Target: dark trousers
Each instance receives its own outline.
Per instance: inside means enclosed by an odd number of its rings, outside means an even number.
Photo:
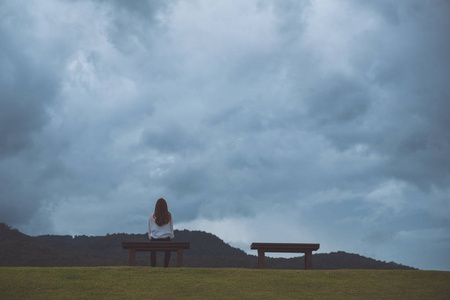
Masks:
[[[164,263],[164,267],[167,268],[169,266],[170,256],[170,251],[165,251]],[[158,251],[151,251],[151,265],[152,267],[156,267],[156,252]],[[170,241],[170,237],[166,237],[168,238],[163,238],[159,239],[151,238],[152,241]]]

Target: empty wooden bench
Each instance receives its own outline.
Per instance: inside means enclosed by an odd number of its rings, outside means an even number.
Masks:
[[[166,251],[177,252],[177,267],[183,267],[183,251],[190,248],[190,242],[178,242],[156,241],[149,242],[123,242],[122,245],[123,249],[129,249],[129,266],[135,266],[135,251]]]
[[[263,269],[264,267],[265,252],[274,252],[297,253],[305,253],[305,269],[312,269],[312,251],[319,250],[320,244],[291,243],[251,243],[251,249],[258,250],[258,268]]]

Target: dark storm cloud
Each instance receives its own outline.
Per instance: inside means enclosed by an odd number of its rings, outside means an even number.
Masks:
[[[167,124],[169,125],[163,123],[153,128],[150,128],[143,133],[141,138],[142,146],[146,147],[150,147],[155,149],[163,153],[181,152],[185,152],[195,150],[200,150],[201,144],[196,134],[190,132],[184,128],[176,124]]]
[[[30,146],[31,140],[31,134],[40,130],[45,124],[48,119],[45,108],[51,104],[58,90],[58,81],[45,62],[37,57],[28,53],[27,49],[21,49],[21,45],[22,41],[3,27],[0,33],[0,38],[2,41],[0,48],[0,64],[2,67],[0,71],[0,88],[1,92],[0,105],[0,158],[7,155],[15,154]]]
[[[119,50],[126,54],[131,54],[141,47],[151,47],[153,36],[158,33],[156,29],[159,25],[158,14],[166,11],[170,5],[170,1],[109,1],[100,0],[92,2],[97,2],[109,8],[107,11],[110,16],[110,22],[107,27],[108,39]]]
[[[0,218],[9,224],[20,223],[26,223],[33,218],[48,194],[40,188],[41,180],[45,181],[54,176],[52,170],[45,165],[55,165],[47,161],[35,162],[40,159],[36,145],[37,136],[50,121],[48,109],[54,104],[60,88],[59,83],[59,69],[57,65],[50,62],[51,53],[37,53],[31,50],[42,50],[39,39],[31,33],[36,24],[27,18],[27,9],[19,12],[13,3],[9,8],[7,3],[3,3],[0,24],[0,157]]]
[[[450,27],[449,4],[444,1],[425,2],[359,1],[225,1],[210,3],[202,1],[55,1],[44,3],[2,2],[0,28],[0,179],[0,219],[29,233],[98,234],[127,231],[142,232],[155,199],[167,197],[179,227],[212,231],[228,241],[242,246],[253,240],[268,237],[282,241],[322,240],[324,251],[345,250],[410,264],[416,259],[413,254],[403,257],[404,249],[411,247],[418,253],[423,251],[420,235],[429,234],[428,245],[441,254],[442,250],[438,240],[448,240],[450,175],[450,128],[449,113],[450,42],[445,29]],[[274,216],[285,221],[281,227],[266,221]],[[442,254],[439,259],[448,268],[448,262]]]
[[[388,176],[392,176],[405,180],[422,187],[429,187],[433,185],[448,186],[448,177],[450,142],[448,118],[444,117],[450,110],[449,103],[450,90],[444,81],[450,76],[450,62],[444,53],[450,53],[450,39],[443,37],[440,33],[448,24],[444,16],[449,10],[449,5],[444,1],[436,1],[435,6],[413,1],[401,6],[385,1],[363,2],[353,1],[356,7],[379,13],[388,23],[376,32],[369,30],[353,37],[355,43],[348,49],[350,67],[354,69],[352,77],[340,75],[322,78],[308,95],[308,117],[313,123],[313,128],[328,138],[341,150],[359,144],[367,145],[374,151],[387,158],[383,173]],[[344,58],[336,56],[336,60]]]
[[[325,78],[322,84],[315,89],[308,97],[311,99],[308,104],[308,116],[316,123],[318,127],[330,127],[339,126],[350,123],[358,117],[362,118],[368,110],[371,103],[370,95],[366,89],[352,80],[340,77],[333,78]]]

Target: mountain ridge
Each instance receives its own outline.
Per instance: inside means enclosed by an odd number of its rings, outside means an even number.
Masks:
[[[128,251],[122,249],[122,241],[148,241],[148,234],[138,234],[116,233],[103,236],[87,236],[51,235],[29,236],[0,222],[0,266],[101,266],[128,265]],[[213,234],[202,231],[176,230],[174,241],[189,241],[192,247],[184,252],[184,267],[218,267],[257,268],[257,256],[249,254],[240,249],[231,246]],[[414,268],[391,262],[384,262],[356,254],[339,251],[337,252],[313,254],[313,269],[393,269],[414,270]],[[304,260],[301,256],[292,258],[278,258],[266,257],[266,268],[279,269],[304,269]],[[149,252],[138,252],[136,256],[136,265],[149,266]],[[173,253],[170,266],[176,266],[176,253]],[[163,255],[159,254],[157,259],[160,266]]]

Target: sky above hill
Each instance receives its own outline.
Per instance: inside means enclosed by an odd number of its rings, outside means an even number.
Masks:
[[[205,230],[250,253],[250,242],[320,242],[320,252],[345,251],[425,269],[450,270],[450,39],[450,3],[444,0],[372,1],[281,1],[260,0],[238,1],[95,1],[24,1],[0,1],[0,221],[29,234],[68,234],[145,233],[147,221],[159,196],[166,198],[177,229]]]

